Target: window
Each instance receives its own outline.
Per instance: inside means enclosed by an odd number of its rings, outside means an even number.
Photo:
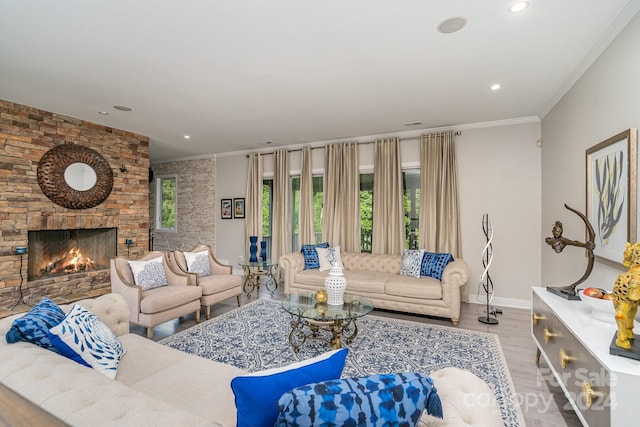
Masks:
[[[313,192],[313,219],[315,238],[316,243],[320,243],[322,239],[322,220],[323,198],[323,176],[314,176],[312,180]],[[299,244],[304,244],[309,242],[299,242],[299,219],[300,197],[300,176],[291,177],[292,201],[292,251],[297,251],[299,248]]]
[[[273,179],[263,179],[263,187],[262,210],[262,240],[266,242],[267,246],[267,254],[271,254],[271,245],[272,225],[271,221],[272,215],[273,189],[274,181]]]
[[[405,247],[412,249],[418,249],[418,233],[420,198],[420,169],[403,170],[403,192],[405,223],[405,232],[406,238]],[[373,217],[373,191],[374,173],[360,174],[360,209],[361,231],[361,251],[370,253],[372,249]]]
[[[365,174],[360,174],[360,211],[361,233],[361,252],[371,253],[372,249],[373,216],[373,187],[374,173],[367,173]]]
[[[403,171],[403,194],[405,233],[405,247],[411,249],[418,249],[420,198],[420,169],[408,169]],[[372,249],[373,225],[373,197],[374,173],[360,173],[360,184],[359,199],[360,203],[361,251],[371,253]],[[313,183],[314,229],[316,236],[316,242],[322,242],[323,176],[313,176]],[[296,251],[303,242],[298,242],[299,234],[300,176],[291,177],[292,211],[292,250]],[[273,180],[264,180],[265,186],[263,201],[263,232],[265,236],[270,236],[270,221],[271,213],[270,208]]]
[[[157,178],[156,193],[156,230],[171,230],[175,231],[177,228],[177,176],[162,176]]]
[[[403,170],[403,192],[405,220],[406,246],[409,249],[418,249],[418,242],[419,232],[418,228],[419,222],[420,200],[420,169]]]

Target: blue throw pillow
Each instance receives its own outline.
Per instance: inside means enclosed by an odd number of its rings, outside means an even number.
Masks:
[[[317,244],[301,245],[301,251],[303,255],[305,263],[305,269],[312,269],[319,268],[320,264],[318,254],[315,248],[329,248],[329,242],[325,242]]]
[[[449,253],[431,253],[425,251],[423,258],[420,272],[420,276],[428,276],[440,280],[442,279],[442,275],[445,268],[448,264],[454,260],[453,256]]]
[[[51,341],[63,355],[81,364],[92,368],[111,379],[115,379],[117,368],[122,357],[126,351],[110,328],[100,320],[97,316],[78,304],[74,304],[71,310],[60,324],[50,329],[49,334]]]
[[[51,300],[47,298],[42,298],[30,311],[23,316],[14,320],[11,327],[6,334],[6,339],[7,343],[14,343],[20,341],[29,342],[51,350],[57,352],[48,335],[50,328],[59,324],[65,318],[65,313]]]
[[[442,418],[442,408],[440,400],[431,378],[423,374],[407,372],[408,373],[374,375],[366,377],[327,381],[302,386],[285,393],[278,402],[279,412],[275,427],[370,426],[399,426],[406,427],[417,426],[425,408],[430,416]]]
[[[236,377],[230,383],[235,396],[235,402],[237,410],[237,427],[273,427],[278,415],[277,401],[285,392],[305,384],[340,378],[348,351],[347,347],[325,353],[319,356],[281,368],[276,368]]]

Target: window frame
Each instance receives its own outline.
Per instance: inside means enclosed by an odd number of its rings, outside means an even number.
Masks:
[[[411,249],[418,249],[419,231],[420,191],[420,168],[412,166],[402,166],[403,192],[403,201],[408,203],[408,212],[403,205],[404,218],[403,222],[405,231],[404,247]],[[361,224],[361,234],[360,249],[363,253],[372,251],[370,245],[373,240],[373,228],[369,236],[369,242],[365,242],[363,238],[369,234],[362,230],[362,224],[366,221],[363,217],[362,204],[362,198],[363,192],[371,193],[371,212],[369,212],[371,219],[371,224],[373,224],[373,191],[375,176],[375,171],[371,169],[362,169],[359,171],[360,179],[359,193],[360,201],[359,207]],[[408,194],[407,181],[407,174],[415,175],[412,179],[419,183],[414,194],[415,198],[412,201]],[[413,205],[415,217],[410,217],[412,205]],[[371,188],[363,188],[363,183],[370,186]],[[413,236],[410,230],[415,227]],[[366,178],[362,178],[365,175],[371,176]]]
[[[155,194],[156,198],[155,209],[155,224],[154,231],[173,232],[177,232],[178,218],[178,204],[177,200],[178,190],[178,174],[165,174],[155,177],[156,183],[156,189]],[[167,181],[170,180],[174,180],[175,184],[175,193],[173,202],[174,210],[174,223],[173,227],[163,227],[162,219],[163,207],[163,181]]]

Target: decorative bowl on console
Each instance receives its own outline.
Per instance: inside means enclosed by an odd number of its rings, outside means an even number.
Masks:
[[[612,300],[608,299],[604,299],[588,296],[584,294],[584,290],[580,290],[579,295],[581,299],[587,306],[591,308],[592,317],[601,321],[615,323],[615,312]]]

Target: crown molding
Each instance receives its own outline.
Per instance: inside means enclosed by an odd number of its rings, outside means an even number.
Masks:
[[[298,150],[304,147],[309,146],[313,148],[324,146],[331,143],[353,142],[362,143],[372,142],[377,139],[393,137],[397,137],[402,140],[419,139],[421,135],[434,132],[441,132],[451,130],[460,131],[522,124],[529,123],[539,123],[540,119],[536,116],[525,117],[483,122],[420,129],[408,131],[369,135],[356,137],[351,137],[305,143],[287,145],[277,147],[271,146],[267,148],[244,150],[217,154],[216,156],[220,158],[253,153],[264,153],[269,154],[275,151],[279,148],[285,148],[289,150]]]

